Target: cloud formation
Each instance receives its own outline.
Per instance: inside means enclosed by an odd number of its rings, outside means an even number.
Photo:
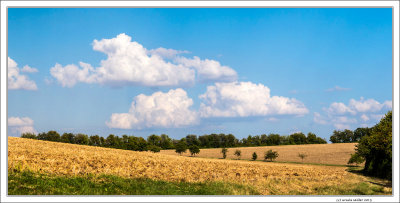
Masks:
[[[361,96],[360,100],[350,99],[348,105],[340,102],[334,102],[327,108],[323,108],[325,114],[323,117],[320,113],[314,112],[314,122],[320,124],[324,125],[328,124],[332,125],[337,129],[341,130],[346,129],[350,129],[351,124],[356,124],[357,127],[362,126],[371,126],[378,122],[384,115],[388,110],[392,109],[392,101],[385,101],[381,103],[373,99],[365,99]]]
[[[193,104],[193,100],[187,96],[187,94],[183,89],[179,88],[178,89],[172,90],[166,93],[160,92],[156,92],[149,96],[142,94],[135,97],[132,103],[128,113],[113,113],[110,118],[110,121],[106,121],[106,125],[111,128],[130,129],[139,129],[155,127],[158,128],[175,128],[193,125],[198,123],[198,113],[189,109]]]
[[[335,86],[335,87],[324,90],[327,92],[342,91],[348,91],[352,89],[348,88],[345,88],[337,86]]]
[[[21,135],[22,133],[26,133],[28,132],[33,133],[37,133],[33,126],[34,122],[31,118],[27,117],[9,117],[8,120],[8,127],[12,134]]]
[[[20,74],[20,70],[22,72],[26,72],[30,73],[37,72],[37,69],[33,68],[30,67],[26,65],[22,69],[18,68],[18,64],[12,59],[8,56],[8,89],[12,90],[16,90],[20,89],[25,90],[37,90],[37,86],[35,82],[29,79],[28,76]]]
[[[166,86],[184,86],[193,85],[195,82],[196,70],[200,80],[215,81],[232,81],[237,79],[237,75],[234,70],[226,66],[222,66],[219,62],[207,59],[203,60],[197,57],[190,59],[178,55],[190,52],[171,49],[160,48],[149,50],[144,47],[129,36],[123,33],[111,39],[93,40],[93,50],[107,54],[107,59],[100,61],[100,67],[94,68],[87,64],[80,62],[80,67],[73,64],[64,66],[57,64],[49,70],[51,74],[63,87],[73,87],[77,82],[90,83],[96,83],[114,86],[127,86],[136,85],[153,87]]]
[[[201,103],[199,112],[201,117],[241,117],[256,116],[279,115],[303,115],[308,113],[308,110],[303,103],[293,98],[288,98],[280,96],[270,96],[270,89],[262,84],[256,84],[249,82],[234,82],[230,83],[216,83],[215,86],[208,86],[206,92],[198,97],[204,101]]]

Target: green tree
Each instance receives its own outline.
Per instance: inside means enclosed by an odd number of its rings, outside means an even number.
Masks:
[[[89,139],[89,145],[94,146],[100,146],[100,137],[97,135],[93,135],[95,136],[90,136]]]
[[[367,136],[369,136],[371,132],[371,128],[366,127],[364,128],[357,128],[353,133],[353,137],[352,142],[358,142],[360,141],[362,137]]]
[[[162,138],[160,136],[153,134],[154,135],[150,135],[147,139],[148,144],[161,147]]]
[[[196,145],[191,145],[190,147],[189,145],[189,150],[191,154],[191,156],[195,156],[195,155],[200,153],[200,148]]]
[[[271,162],[276,159],[279,155],[277,151],[274,151],[270,150],[266,152],[265,153],[265,160],[270,159]]]
[[[172,149],[173,147],[172,139],[170,138],[169,137],[169,136],[165,134],[161,134],[161,148],[164,149]]]
[[[75,143],[78,144],[83,145],[87,145],[89,144],[89,140],[88,135],[79,133],[79,135],[78,133],[75,137]]]
[[[223,158],[224,160],[227,156],[228,149],[227,148],[223,148],[222,147],[221,152],[223,156]]]
[[[356,147],[356,154],[357,154],[365,159],[365,166],[363,170],[365,174],[379,177],[388,179],[392,179],[392,111],[389,111],[385,116],[385,117],[381,119],[379,123],[372,127],[370,135],[362,137],[359,143]]]
[[[37,137],[34,133],[26,132],[27,133],[22,133],[21,138],[38,139],[37,138]]]
[[[352,164],[355,163],[357,165],[363,163],[365,160],[363,157],[356,153],[355,154],[351,154],[351,158],[349,159],[348,164]]]
[[[61,142],[74,144],[75,142],[75,135],[72,133],[63,133],[63,135],[61,137]]]
[[[151,152],[156,153],[161,151],[161,147],[153,145],[149,145],[148,148]]]
[[[187,145],[185,139],[181,139],[175,146],[175,149],[176,153],[180,154],[181,156],[182,154],[182,153],[186,152],[187,148]]]
[[[252,156],[252,160],[255,161],[257,158],[258,157],[256,152],[253,152]]]
[[[236,155],[239,160],[241,156],[241,150],[237,150],[239,149],[235,150],[234,155]]]
[[[314,133],[310,132],[307,134],[306,142],[309,144],[317,144],[318,142],[317,137]]]

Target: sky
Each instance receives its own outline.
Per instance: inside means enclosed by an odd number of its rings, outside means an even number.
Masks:
[[[239,139],[252,135],[275,133],[289,135],[295,132],[312,132],[328,141],[334,130],[354,129],[374,126],[386,112],[392,109],[392,9],[387,8],[161,8],[8,8],[8,136],[18,136],[24,132],[40,133],[55,130],[60,133],[69,132],[103,136],[124,134],[146,137],[152,134],[166,134],[177,140],[189,134],[232,133]]]

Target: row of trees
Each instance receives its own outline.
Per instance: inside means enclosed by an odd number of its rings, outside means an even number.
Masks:
[[[352,155],[351,160],[350,158],[349,163],[359,163],[365,161],[365,165],[363,170],[364,174],[374,176],[391,180],[392,178],[392,111],[389,111],[385,116],[385,117],[381,119],[379,123],[369,129],[368,133],[360,139],[359,144],[356,145],[356,153]]]
[[[36,135],[32,133],[25,133],[20,137],[42,140],[75,144],[87,145],[122,149],[138,151],[146,151],[148,150],[156,152],[160,151],[162,149],[179,149],[176,153],[183,153],[179,151],[185,150],[191,148],[211,148],[234,147],[259,146],[284,145],[307,144],[323,144],[327,142],[323,139],[318,137],[313,133],[308,133],[307,136],[301,132],[292,134],[288,136],[282,136],[278,134],[260,135],[252,136],[250,135],[246,138],[239,140],[232,134],[212,134],[199,136],[191,134],[179,140],[171,139],[167,134],[157,135],[151,135],[146,138],[124,135],[121,137],[111,134],[106,138],[95,135],[90,136],[80,133],[76,134],[70,133],[64,133],[61,135],[55,131],[48,131],[47,133],[43,132]]]
[[[330,136],[330,141],[333,143],[353,143],[358,142],[360,141],[362,137],[371,135],[370,134],[372,129],[367,127],[363,127],[365,128],[357,128],[357,129],[353,131],[346,129],[342,131],[338,130],[334,130],[332,136]]]

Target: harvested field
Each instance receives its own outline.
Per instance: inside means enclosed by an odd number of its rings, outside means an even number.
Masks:
[[[11,171],[27,169],[31,171],[66,176],[83,176],[89,174],[99,175],[107,174],[130,178],[149,178],[154,180],[196,182],[209,182],[217,181],[228,182],[252,186],[262,194],[326,194],[318,188],[345,187],[351,187],[367,180],[365,177],[345,171],[347,167],[323,166],[275,163],[196,158],[175,156],[148,152],[140,152],[60,143],[19,138],[8,137],[8,170]],[[327,194],[333,194],[330,189]]]
[[[238,159],[234,154],[235,150],[241,150],[241,159],[251,160],[253,152],[256,152],[258,156],[257,160],[263,160],[265,152],[271,149],[278,152],[279,156],[275,161],[282,162],[302,162],[302,159],[298,156],[299,152],[307,155],[303,162],[306,163],[329,164],[340,165],[346,165],[350,158],[351,154],[355,152],[355,147],[356,143],[338,143],[334,144],[319,144],[297,145],[273,146],[254,147],[250,147],[228,148],[227,159]],[[221,148],[213,148],[211,149],[201,149],[197,157],[216,158],[222,158]],[[171,155],[179,155],[173,150],[162,150],[161,153]],[[190,156],[189,150],[188,152],[182,154],[182,156]]]

